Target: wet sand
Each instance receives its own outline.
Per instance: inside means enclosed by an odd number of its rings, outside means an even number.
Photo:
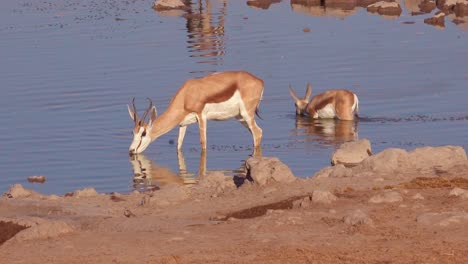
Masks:
[[[308,179],[296,178],[292,183],[270,182],[262,186],[246,180],[238,189],[231,178],[219,172],[206,174],[196,185],[166,184],[156,191],[138,192],[127,194],[100,194],[91,189],[80,190],[63,196],[39,194],[16,185],[4,194],[0,201],[0,230],[12,230],[19,233],[5,241],[5,236],[0,237],[0,259],[5,263],[464,263],[468,254],[468,230],[464,227],[468,222],[468,162],[464,148],[458,147],[419,149],[409,153],[396,149],[388,149],[372,156],[351,169],[343,166],[327,167]],[[18,226],[29,227],[19,231]]]

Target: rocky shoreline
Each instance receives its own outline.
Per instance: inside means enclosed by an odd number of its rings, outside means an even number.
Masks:
[[[419,148],[408,152],[401,149],[387,149],[352,165],[338,162],[333,166],[324,168],[309,178],[295,178],[285,164],[276,158],[251,158],[247,163],[249,180],[237,187],[233,179],[220,172],[208,173],[195,185],[167,184],[158,191],[124,194],[101,194],[92,189],[78,190],[65,196],[43,195],[16,185],[4,193],[0,201],[0,259],[6,263],[260,263],[409,263],[464,263],[468,254],[467,244],[468,231],[462,227],[468,223],[468,161],[463,147],[445,146]],[[340,153],[341,160],[347,154]]]

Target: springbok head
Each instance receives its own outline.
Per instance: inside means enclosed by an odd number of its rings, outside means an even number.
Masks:
[[[312,88],[310,84],[311,83],[308,83],[305,95],[302,99],[298,97],[292,88],[290,84],[289,86],[289,90],[290,94],[294,100],[295,102],[296,114],[299,115],[303,115],[305,112],[308,104],[310,100],[310,97],[312,92]]]
[[[132,106],[128,105],[128,111],[131,118],[134,122],[133,139],[129,149],[130,154],[137,154],[143,152],[148,146],[152,140],[150,135],[153,128],[153,124],[157,114],[157,110],[152,101],[148,98],[150,105],[140,118],[139,118],[137,110],[135,106],[135,97],[132,101]],[[146,118],[150,112],[150,116],[148,121],[146,121]]]

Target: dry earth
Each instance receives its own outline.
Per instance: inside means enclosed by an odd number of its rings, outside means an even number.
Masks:
[[[217,173],[207,174],[197,185],[187,186],[169,184],[154,192],[124,194],[98,194],[92,189],[80,190],[64,196],[42,195],[15,185],[3,195],[0,201],[0,263],[466,263],[468,255],[468,164],[465,151],[460,147],[422,148],[412,152],[390,149],[369,157],[351,169],[341,165],[325,168],[313,177],[287,182],[268,181],[263,185],[247,181],[237,189],[231,178]]]

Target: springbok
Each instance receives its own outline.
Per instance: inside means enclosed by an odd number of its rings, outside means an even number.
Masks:
[[[157,110],[149,98],[150,105],[139,119],[133,98],[132,107],[128,106],[130,116],[134,122],[133,140],[129,148],[131,154],[141,153],[156,139],[179,125],[179,133],[177,145],[177,150],[181,149],[187,126],[198,121],[202,151],[206,151],[206,136],[207,120],[226,120],[234,117],[252,133],[255,150],[260,147],[262,136],[262,129],[257,125],[255,118],[263,93],[264,84],[262,80],[247,72],[241,71],[231,71],[212,74],[201,78],[187,80],[179,89],[171,101],[166,111],[157,118]],[[150,119],[146,121],[147,114],[150,113]]]
[[[355,117],[358,117],[359,101],[356,94],[348,90],[331,90],[321,94],[315,95],[310,101],[310,97],[312,93],[312,86],[308,83],[305,95],[302,99],[297,96],[291,86],[290,84],[289,88],[290,94],[295,101],[296,115],[304,115],[306,114],[313,118],[337,118],[341,120],[354,120]]]

